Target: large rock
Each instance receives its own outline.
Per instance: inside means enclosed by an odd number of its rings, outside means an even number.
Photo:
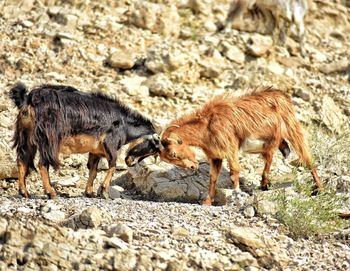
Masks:
[[[145,159],[143,162],[136,166],[128,169],[128,174],[129,182],[138,190],[143,194],[145,198],[164,201],[176,201],[197,203],[206,198],[208,188],[209,176],[209,166],[207,162],[201,162],[200,165],[199,170],[195,171],[185,170],[163,162],[155,164],[153,159]],[[229,173],[224,167],[218,181],[218,187],[231,188],[231,183]]]
[[[322,98],[321,106],[319,109],[319,116],[321,120],[322,124],[323,124],[330,130],[338,133],[342,131],[342,127],[344,123],[344,117],[342,113],[340,108],[336,105],[334,101],[330,96],[326,95]]]
[[[99,208],[95,207],[90,207],[80,212],[82,213],[76,214],[74,215],[62,222],[63,225],[70,228],[75,229],[73,230],[81,229],[96,228],[100,226],[105,221],[110,222],[111,218],[109,214]]]
[[[149,91],[151,95],[166,97],[174,97],[175,95],[175,91],[174,87],[172,83],[165,74],[161,73],[159,73],[148,78],[143,84],[149,88]]]
[[[249,252],[254,255],[257,259],[260,265],[264,267],[269,269],[273,267],[277,267],[282,269],[287,267],[291,259],[287,255],[287,251],[281,249],[276,241],[272,238],[263,234],[260,232],[250,227],[235,227],[228,230],[227,235],[228,240],[232,242],[243,250]]]
[[[139,1],[133,6],[129,20],[130,23],[142,28],[147,29],[155,33],[159,33],[165,36],[178,36],[180,31],[180,18],[176,6],[172,5],[171,6],[160,4],[151,3],[144,1]]]
[[[154,73],[165,72],[170,72],[175,70],[182,66],[186,65],[189,62],[190,58],[186,49],[178,44],[162,43],[158,43],[150,49],[147,53],[147,59],[145,64],[148,69]]]
[[[1,141],[0,144],[0,179],[11,178],[17,178],[18,176],[18,170],[16,160],[16,156],[9,143],[5,141]]]

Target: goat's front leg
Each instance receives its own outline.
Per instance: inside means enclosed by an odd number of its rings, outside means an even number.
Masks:
[[[103,182],[103,183],[100,188],[98,193],[102,198],[107,199],[109,198],[109,190],[110,184],[113,174],[116,169],[116,167],[115,165],[111,167],[107,170],[107,173]]]
[[[228,159],[228,162],[230,170],[230,176],[233,186],[233,190],[237,192],[240,190],[239,181],[240,166],[239,163],[238,151],[236,151],[233,157]]]
[[[89,175],[88,180],[86,185],[85,194],[88,197],[93,197],[93,183],[97,175],[97,170],[98,164],[100,160],[100,157],[91,153],[89,153],[88,163],[87,166],[89,170]]]
[[[22,196],[26,198],[29,198],[29,194],[26,187],[26,183],[25,178],[27,174],[28,170],[28,166],[24,161],[20,160],[18,162],[19,178],[18,176],[19,194]]]
[[[220,173],[222,165],[222,159],[210,159],[210,178],[208,194],[207,198],[204,200],[202,204],[205,205],[211,205],[214,200],[216,188],[216,183]]]
[[[55,190],[52,186],[50,181],[49,172],[49,166],[44,164],[40,162],[39,167],[39,169],[42,180],[44,191],[48,196],[51,199],[55,198],[57,195],[57,194]]]

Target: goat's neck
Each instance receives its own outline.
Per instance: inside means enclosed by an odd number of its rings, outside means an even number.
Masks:
[[[145,135],[151,134],[155,133],[154,129],[150,128],[151,127],[141,126],[136,127],[132,126],[129,126],[127,129],[127,134],[126,143],[128,143],[132,141]]]
[[[204,143],[204,138],[206,127],[201,123],[192,123],[190,124],[184,124],[179,127],[177,131],[178,134],[185,143],[192,146],[195,146],[203,148]]]

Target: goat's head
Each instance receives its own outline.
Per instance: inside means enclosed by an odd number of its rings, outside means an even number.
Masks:
[[[126,164],[130,167],[135,165],[139,162],[140,162],[144,159],[149,156],[156,155],[160,152],[160,139],[159,135],[155,133],[156,134],[148,135],[144,136],[130,143],[125,160]]]
[[[175,165],[184,168],[189,168],[193,170],[198,169],[198,162],[196,159],[194,151],[190,147],[189,145],[185,144],[179,135],[174,132],[168,133],[163,133],[161,143],[160,158],[164,161]]]

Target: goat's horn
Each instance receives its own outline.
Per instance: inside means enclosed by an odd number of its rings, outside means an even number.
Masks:
[[[171,125],[168,125],[162,132],[160,136],[161,139],[165,131],[172,127],[180,128],[179,127],[181,126],[177,125],[173,125],[175,124]]]
[[[153,135],[152,133],[152,138],[155,140],[160,140],[160,136],[156,133],[154,133]]]

